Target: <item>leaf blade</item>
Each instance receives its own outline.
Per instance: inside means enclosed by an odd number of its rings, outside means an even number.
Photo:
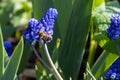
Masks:
[[[20,62],[22,55],[23,51],[23,47],[24,43],[23,42],[23,38],[21,38],[20,42],[18,44],[15,49],[11,58],[8,64],[3,77],[2,76],[2,80],[8,80],[6,79],[13,80],[14,80],[15,75],[17,72]]]
[[[4,66],[4,53],[3,40],[2,31],[0,26],[0,50],[1,48],[0,53],[0,78],[3,74]]]
[[[58,26],[60,30],[60,34],[62,38],[63,39],[66,33],[67,28],[69,20],[72,10],[73,4],[75,0],[53,0],[53,2],[56,9],[57,7],[58,13],[58,17],[57,21],[58,19],[57,23],[58,21]]]
[[[103,51],[103,52],[93,66],[91,70],[93,74],[93,76],[94,74],[96,78],[99,78],[110,66],[118,57],[118,55],[114,53],[110,53],[106,51]]]
[[[39,20],[40,20],[43,15],[48,8],[53,7],[53,3],[52,0],[32,0],[33,10],[34,14],[33,12],[34,18],[35,18]]]
[[[86,0],[88,1],[82,0],[76,0],[74,3],[74,4],[71,16],[69,20],[70,20],[68,26],[67,35],[66,33],[65,39],[62,45],[62,47],[60,53],[59,62],[62,69],[67,80],[70,78],[68,77],[72,77],[73,80],[77,80],[77,78],[81,64],[84,53],[84,51],[87,40],[89,30],[90,22],[92,7],[93,0]],[[89,10],[88,8],[89,6]],[[78,35],[79,34],[81,35]]]

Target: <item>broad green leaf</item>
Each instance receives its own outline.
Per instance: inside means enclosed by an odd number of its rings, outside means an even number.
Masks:
[[[66,33],[65,39],[63,43],[61,48],[59,60],[60,66],[67,80],[69,80],[70,76],[72,79],[73,80],[77,80],[78,75],[84,53],[85,47],[87,41],[89,30],[90,22],[91,18],[92,6],[93,0],[75,0],[72,10],[72,13],[70,19],[69,17],[69,22],[67,30],[67,35]]]
[[[21,59],[23,51],[23,47],[24,49],[23,45],[24,47],[23,38],[21,38],[20,42],[18,44],[15,49],[11,58],[7,65],[7,67],[5,71],[4,76],[3,75],[2,80],[8,80],[6,79],[13,80],[14,80],[14,78],[17,72]]]
[[[70,17],[73,6],[75,0],[53,0],[53,2],[56,9],[57,7],[58,13],[58,17],[57,21],[58,19],[58,24],[60,32],[60,34],[62,38],[63,39],[66,33],[68,24]]]
[[[3,40],[2,31],[0,26],[0,78],[3,74],[4,66],[4,53]]]
[[[98,42],[100,47],[101,47],[105,50],[111,53],[118,53],[116,48],[115,41],[111,39],[107,38],[109,37],[104,34],[99,33],[94,35],[94,39]],[[117,40],[118,44],[120,43],[120,39]]]
[[[29,44],[30,43],[25,43],[24,49],[21,62],[20,63],[19,70],[18,68],[18,73],[22,73],[30,57],[32,53],[31,48]]]
[[[108,40],[110,41],[101,41],[100,44],[102,48],[109,52],[113,53],[117,53],[117,48],[116,50],[115,42],[112,40]],[[102,45],[102,43],[103,43],[103,44]],[[105,43],[105,44],[104,45],[104,43]]]
[[[8,63],[10,59],[4,47],[4,68],[6,68]]]
[[[91,70],[93,74],[97,79],[102,75],[103,75],[103,74],[110,66],[118,57],[118,55],[114,53],[110,53],[106,51],[103,51],[103,52],[97,60],[93,66]]]
[[[93,39],[97,41],[98,42],[102,41],[100,40],[105,40],[106,43],[108,40],[108,38],[107,34],[105,34],[101,32],[98,33],[94,33]]]
[[[39,20],[40,20],[43,15],[44,15],[45,11],[51,7],[53,7],[53,3],[52,0],[32,0],[33,9],[33,13],[34,17],[35,18]]]

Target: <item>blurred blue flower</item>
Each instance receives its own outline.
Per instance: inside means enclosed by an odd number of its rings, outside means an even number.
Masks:
[[[11,51],[12,45],[12,43],[8,41],[4,41],[4,47],[9,57],[12,55],[12,49]]]
[[[110,79],[115,80],[120,80],[120,58],[118,58],[110,67],[107,72],[106,72],[104,76],[106,78],[104,79],[112,80]]]
[[[46,13],[39,22],[35,19],[33,18],[29,20],[28,27],[25,31],[23,35],[24,39],[30,42],[31,45],[35,39],[35,41],[39,41],[41,37],[38,33],[40,32],[44,32],[48,37],[51,37],[53,35],[53,31],[55,19],[57,17],[58,13],[56,9],[54,8],[49,8]]]
[[[111,22],[109,28],[107,30],[108,36],[114,40],[118,39],[116,38],[120,36],[120,13],[116,13],[118,14],[113,14],[111,19],[110,20]]]

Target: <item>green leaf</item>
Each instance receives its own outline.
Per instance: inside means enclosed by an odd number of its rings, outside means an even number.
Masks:
[[[102,44],[102,41],[100,42],[100,45],[103,45],[103,46],[100,47],[104,48],[107,51],[112,53],[117,53],[117,49],[116,49],[115,42],[113,40],[106,41],[106,43],[104,44],[104,41],[103,41],[103,44]],[[104,44],[104,45],[103,45]]]
[[[8,63],[10,59],[4,47],[4,68],[6,69]]]
[[[105,50],[111,53],[117,53],[116,44],[115,46],[115,41],[111,39],[107,39],[109,38],[103,34],[99,33],[94,35],[94,39],[98,42],[100,47],[101,47]],[[118,38],[117,42],[120,43],[120,40]]]
[[[13,80],[14,80],[14,78],[17,72],[21,59],[23,52],[23,47],[24,49],[23,45],[24,47],[23,38],[21,38],[21,39],[17,46],[16,47],[10,60],[8,63],[8,64],[3,77],[2,76],[2,80],[8,80],[6,79]]]
[[[4,53],[3,40],[2,31],[0,26],[0,78],[3,74],[4,66]]]
[[[25,43],[24,49],[21,62],[20,63],[19,70],[18,68],[18,73],[22,73],[30,57],[32,53],[33,52],[29,49],[31,48],[29,43]]]
[[[110,53],[106,51],[103,51],[103,52],[97,60],[93,66],[91,70],[93,74],[97,79],[102,75],[103,75],[103,74],[110,66],[118,57],[118,55],[114,53]]]
[[[101,32],[99,33],[94,33],[93,39],[98,42],[100,42],[102,40],[106,41],[104,42],[108,41],[108,36],[104,34]]]
[[[73,78],[71,79],[73,80],[77,80],[77,79],[79,72],[82,60],[84,54],[85,46],[87,41],[89,30],[90,22],[91,18],[92,6],[93,0],[76,0],[74,3],[74,4],[71,16],[69,19],[69,25],[68,23],[67,33],[65,37],[65,39],[63,43],[61,48],[59,60],[60,66],[67,80],[69,80],[69,77]]]
[[[38,19],[39,21],[43,15],[44,15],[45,11],[51,7],[53,7],[53,3],[52,0],[32,0],[33,8],[33,12],[34,18]]]
[[[58,20],[57,18],[58,22],[58,25],[60,30],[60,34],[62,38],[63,39],[66,33],[68,24],[70,17],[73,5],[75,0],[53,0],[53,2],[56,9],[57,7],[58,13]]]

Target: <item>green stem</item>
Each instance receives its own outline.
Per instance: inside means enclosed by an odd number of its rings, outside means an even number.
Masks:
[[[95,40],[91,40],[90,45],[89,54],[88,58],[88,62],[91,68],[92,64],[93,66],[95,54],[97,47],[97,42]]]
[[[49,54],[48,49],[46,44],[43,45],[45,52],[45,53],[49,63],[52,70],[51,70],[53,74],[56,78],[58,80],[63,80],[61,76],[55,67],[55,65],[54,65],[52,60]]]
[[[88,62],[91,68],[93,66],[95,54],[97,47],[97,42],[93,39],[94,35],[94,30],[93,21],[91,19],[91,23],[90,36],[90,45],[88,58]],[[93,20],[93,17],[92,18]]]
[[[34,46],[32,44],[32,48],[35,54],[38,59],[44,66],[45,67],[49,70],[51,71],[51,69],[44,61],[39,55]]]

